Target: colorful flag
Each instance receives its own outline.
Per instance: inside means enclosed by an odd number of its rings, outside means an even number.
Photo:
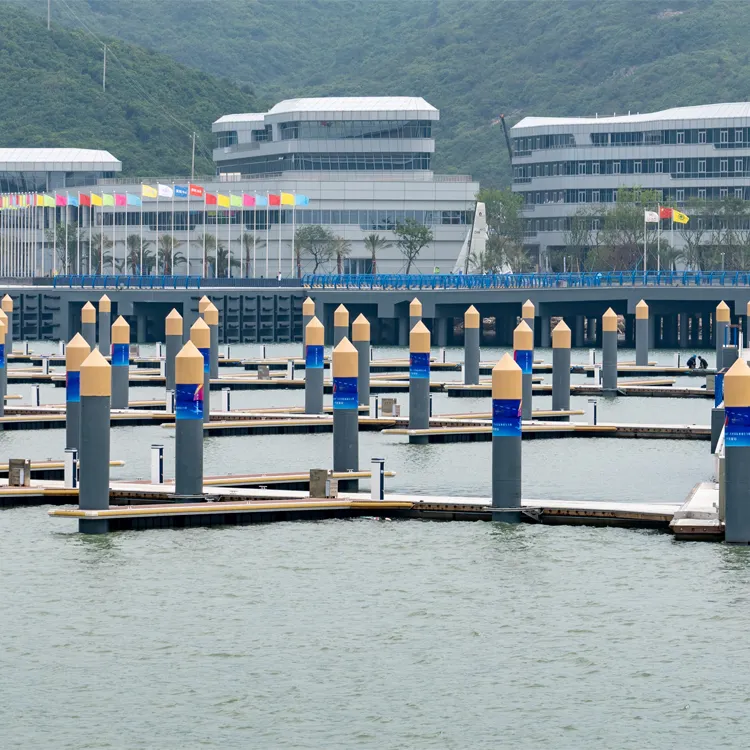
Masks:
[[[126,206],[128,201],[127,200],[127,196],[124,194],[115,194],[114,197],[115,206]]]
[[[196,197],[200,198],[204,196],[204,188],[198,185],[190,184],[189,187],[189,193],[190,197]]]
[[[243,194],[242,199],[242,205],[245,207],[252,207],[256,205],[256,200],[255,196],[252,196],[247,194]]]
[[[267,197],[263,196],[256,196],[255,199],[255,205],[258,206],[264,207],[269,205]]]
[[[672,209],[667,207],[659,207],[659,219],[668,219],[672,218]]]
[[[142,183],[141,190],[141,197],[150,198],[157,198],[158,194],[157,190],[151,186]]]
[[[40,194],[35,194],[34,199],[34,205],[39,206],[44,206],[44,195]]]
[[[61,207],[63,207],[67,206],[67,200],[66,196],[57,194],[56,193],[55,198],[56,206]]]
[[[205,193],[205,204],[208,205],[217,205],[217,197],[215,194]]]
[[[142,202],[140,197],[132,194],[126,193],[126,204],[131,206],[142,207]]]
[[[23,207],[26,206],[26,195],[20,194],[18,197],[18,205]]]
[[[243,203],[243,199],[242,196],[236,195],[230,195],[230,203],[232,207],[242,207]]]
[[[77,207],[79,206],[79,202],[77,197],[70,194],[68,194],[67,197],[67,205],[70,206]]]
[[[659,219],[659,214],[656,212],[647,210],[645,213],[645,222],[650,223],[658,223]]]
[[[175,195],[172,187],[165,185],[157,184],[157,191],[158,197],[167,198],[171,198]]]
[[[299,194],[295,195],[295,205],[309,205],[309,199],[307,196]]]
[[[672,220],[677,223],[683,224],[687,224],[689,220],[689,216],[677,210],[672,210]]]
[[[43,205],[46,207],[55,207],[56,203],[54,197],[45,194],[43,197]]]
[[[107,206],[114,207],[115,205],[115,196],[112,194],[106,194],[106,193],[102,195],[103,206]]]
[[[174,196],[180,198],[187,198],[189,193],[187,186],[182,186],[174,185]]]
[[[217,197],[218,201],[218,205],[221,207],[230,208],[230,201],[229,196],[220,194],[219,193]]]
[[[103,204],[102,197],[96,194],[92,193],[90,197],[91,197],[91,204],[94,206],[103,206]]]
[[[268,204],[272,206],[277,206],[281,204],[281,200],[280,195],[269,194],[268,197]]]
[[[90,196],[79,192],[79,201],[81,206],[90,207],[92,204]]]
[[[295,205],[295,198],[294,194],[282,192],[280,197],[282,201],[280,201],[282,205]]]

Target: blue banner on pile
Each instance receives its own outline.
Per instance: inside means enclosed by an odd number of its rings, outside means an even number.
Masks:
[[[333,409],[358,409],[358,379],[355,377],[333,377]]]
[[[410,378],[419,379],[430,379],[430,353],[410,353],[410,369],[409,374]]]
[[[5,352],[5,346],[4,344],[0,344],[0,367],[5,367],[6,365]]]
[[[750,447],[750,407],[725,407],[725,443],[726,447]]]
[[[322,369],[324,366],[324,347],[321,345],[312,345],[308,344],[306,347],[306,361],[305,359],[306,369]]]
[[[719,407],[722,402],[724,398],[723,385],[724,375],[723,371],[718,373],[716,373],[714,382],[715,394],[715,407]]]
[[[532,373],[533,355],[533,350],[514,350],[514,360],[521,369],[523,374],[528,374]]]
[[[66,402],[71,402],[75,403],[80,402],[80,372],[74,371],[66,372]]]
[[[175,416],[176,420],[203,420],[203,385],[187,384],[176,384],[175,391]]]
[[[210,373],[210,348],[200,348],[199,351],[202,354],[204,362],[204,373]]]
[[[493,399],[492,404],[492,433],[493,437],[521,437],[521,399]]]
[[[129,344],[125,343],[112,343],[111,362],[112,366],[129,366]]]

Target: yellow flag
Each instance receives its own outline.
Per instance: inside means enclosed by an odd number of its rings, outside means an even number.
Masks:
[[[46,207],[55,207],[56,204],[54,196],[46,195],[46,193],[43,197],[43,205]]]
[[[295,205],[295,201],[294,194],[282,192],[281,195],[281,205]]]
[[[96,194],[92,193],[91,193],[90,197],[92,206],[103,206],[102,197]]]
[[[157,189],[153,187],[148,185],[142,184],[142,197],[151,198],[157,198],[158,196]]]
[[[220,194],[217,195],[217,201],[219,206],[229,208],[230,206],[230,201],[229,196]]]
[[[687,224],[690,218],[685,214],[673,209],[672,214],[672,218],[674,222],[682,224]]]

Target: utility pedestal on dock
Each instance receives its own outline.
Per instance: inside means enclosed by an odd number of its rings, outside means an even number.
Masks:
[[[731,543],[750,544],[750,502],[748,502],[748,487],[750,487],[750,369],[744,360],[737,360],[727,372],[724,379],[724,401],[726,414],[725,437],[725,540]]]
[[[210,378],[218,378],[219,374],[218,369],[218,330],[219,318],[218,309],[211,301],[205,308],[203,317],[205,322],[209,326],[210,342],[210,347],[209,372]]]
[[[492,369],[492,520],[518,524],[521,520],[522,450],[521,402],[523,387],[521,369],[507,353]]]
[[[179,496],[201,496],[203,492],[203,432],[205,396],[204,391],[204,356],[191,341],[187,341],[175,358],[175,494]]]
[[[112,368],[99,351],[93,350],[80,367],[80,393],[81,425],[80,444],[78,452],[80,469],[79,482],[79,509],[84,510],[107,510],[109,506],[110,424],[111,372]],[[92,534],[107,533],[109,521],[97,519],[79,519],[79,532]]]
[[[65,449],[79,449],[81,430],[80,414],[81,410],[80,379],[80,370],[83,363],[88,357],[92,350],[89,344],[81,334],[76,334],[66,347],[66,440]]]
[[[417,323],[422,321],[423,311],[423,307],[421,301],[416,297],[410,302],[409,309],[409,331],[411,331]]]
[[[409,429],[427,429],[429,425],[430,365],[430,351],[431,341],[430,332],[420,320],[410,332],[409,338],[410,346],[409,393]],[[429,441],[427,436],[417,436],[409,435],[409,443],[425,444]]]
[[[648,366],[649,360],[649,309],[647,304],[643,299],[636,305],[635,312],[635,333],[636,355],[636,366]]]
[[[305,365],[305,414],[323,414],[324,373],[324,327],[315,315],[306,327],[306,339],[307,345]]]
[[[553,364],[552,379],[552,411],[568,411],[570,407],[570,373],[571,351],[571,331],[564,321],[560,320],[552,333]],[[569,416],[564,416],[563,421],[569,421]]]
[[[210,330],[208,325],[202,318],[198,318],[192,326],[190,330],[190,340],[204,358],[203,397],[203,422],[206,423],[210,421]]]
[[[111,408],[116,409],[127,409],[129,405],[129,354],[130,326],[123,317],[119,316],[111,328],[112,347],[111,364],[111,387],[110,391],[111,397]]]
[[[111,300],[105,293],[100,299],[98,303],[99,313],[99,350],[103,356],[107,357],[111,356]]]
[[[175,308],[167,316],[165,320],[165,346],[166,350],[165,361],[165,374],[166,390],[175,391],[175,359],[182,347],[183,343],[183,318]]]
[[[532,420],[532,378],[533,356],[533,331],[524,318],[516,327],[513,334],[514,360],[521,370],[522,376],[522,420]],[[529,304],[525,303],[524,308]]]
[[[730,323],[730,311],[728,305],[722,300],[716,308],[715,315],[715,325],[714,330],[715,338],[716,360],[716,370],[717,372],[725,367],[722,358],[723,348],[725,341],[725,332]]]
[[[535,330],[535,306],[532,301],[527,299],[523,304],[522,309],[522,318],[532,331],[532,349],[533,349]]]
[[[338,345],[344,338],[348,338],[349,334],[349,310],[341,303],[334,313],[334,319],[333,342],[334,347]]]
[[[605,392],[616,392],[617,388],[617,355],[618,321],[616,313],[610,308],[602,315],[602,390]]]
[[[81,311],[81,334],[91,350],[96,347],[96,310],[91,302],[86,302]]]
[[[304,301],[302,307],[302,358],[305,359],[306,355],[306,327],[315,315],[315,303],[313,299],[308,296]]]
[[[333,403],[333,472],[359,471],[358,427],[358,351],[345,337],[332,351]],[[358,480],[346,480],[346,490],[358,491]]]
[[[368,406],[370,399],[370,340],[371,340],[369,320],[361,313],[354,321],[352,325],[352,342],[357,352],[358,358],[358,401],[359,405]]]
[[[476,308],[472,305],[466,311],[464,315],[464,384],[469,385],[479,385],[480,348],[480,315]]]
[[[13,353],[13,319],[14,303],[12,298],[8,293],[2,299],[0,305],[3,311],[7,316],[7,327],[5,344],[6,362],[8,357]]]

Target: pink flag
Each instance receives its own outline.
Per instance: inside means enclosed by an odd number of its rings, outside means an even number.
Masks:
[[[115,206],[126,206],[127,204],[127,196],[124,194],[115,194]]]
[[[64,207],[67,206],[67,196],[63,195],[56,194],[55,198],[56,206],[60,207]]]
[[[255,206],[255,197],[247,194],[243,194],[243,207],[251,207]]]

